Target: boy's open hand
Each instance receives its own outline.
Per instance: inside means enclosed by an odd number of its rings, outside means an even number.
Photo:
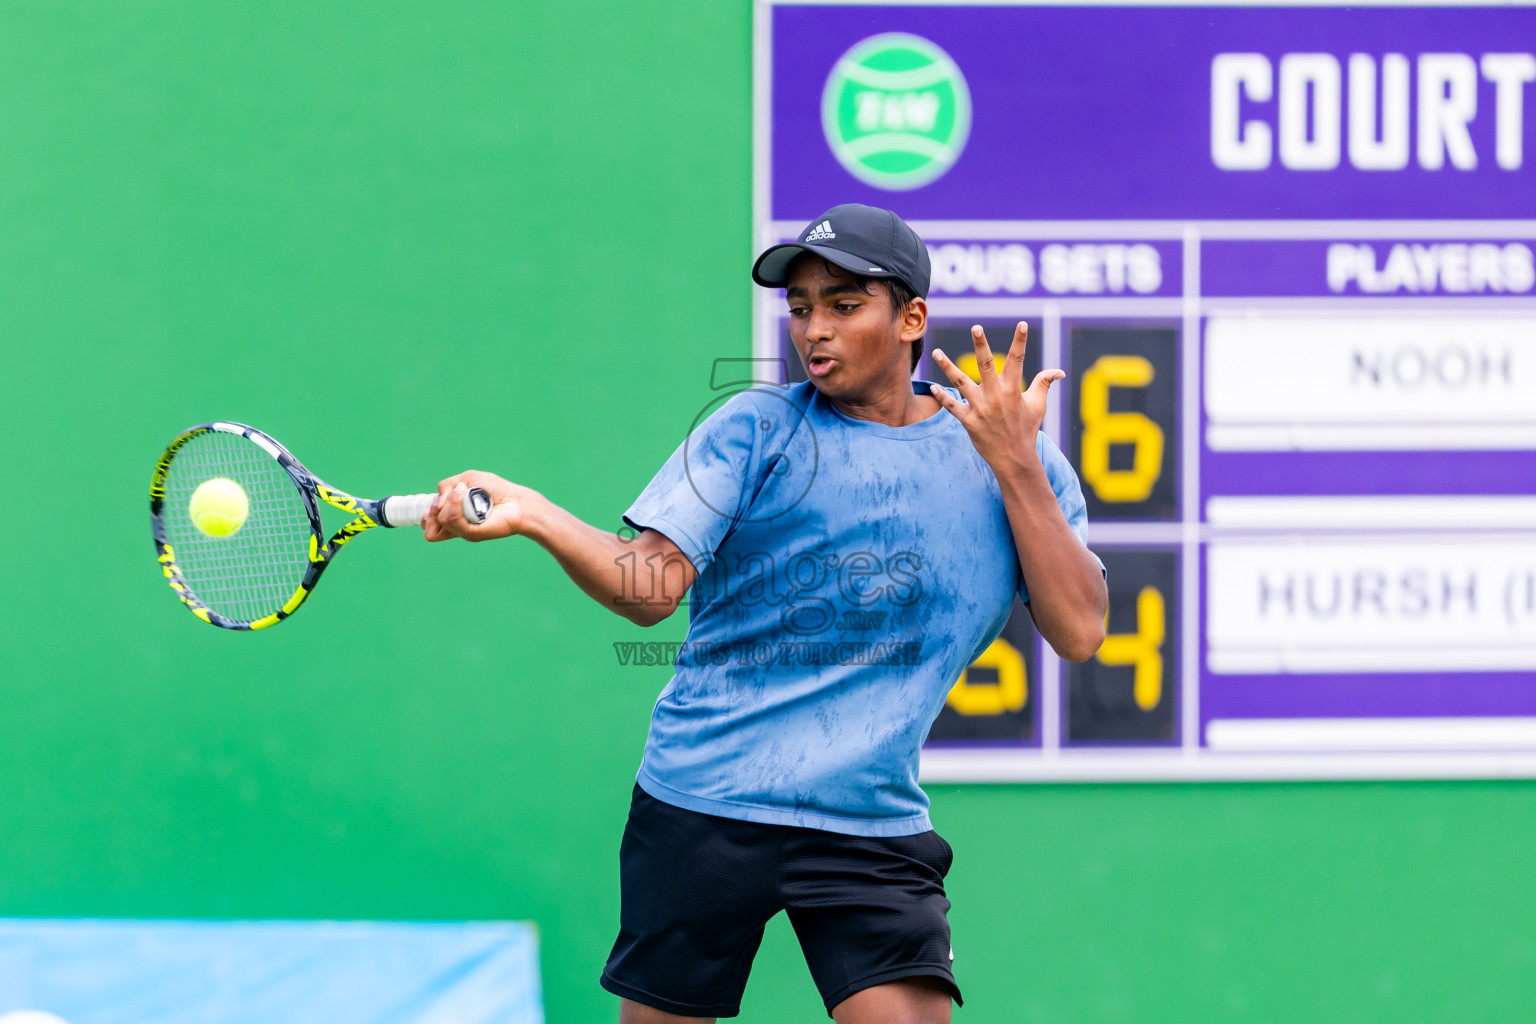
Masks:
[[[932,395],[963,424],[979,454],[995,470],[1022,457],[1035,458],[1035,439],[1046,412],[1049,385],[1066,376],[1061,369],[1046,369],[1037,374],[1027,390],[1022,390],[1022,375],[1027,342],[1027,324],[1020,321],[1000,373],[980,325],[971,328],[980,383],[959,370],[942,350],[934,349],[933,359],[947,374],[966,401],[961,402],[939,386],[932,387]]]

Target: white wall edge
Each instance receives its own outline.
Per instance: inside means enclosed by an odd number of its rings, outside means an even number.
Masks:
[[[1536,752],[1401,753],[1286,755],[1197,752],[1190,756],[1172,747],[1161,751],[1086,752],[1065,750],[1048,760],[1035,751],[974,751],[924,749],[920,778],[924,784],[969,783],[1004,784],[1008,783],[1298,781],[1536,778]]]

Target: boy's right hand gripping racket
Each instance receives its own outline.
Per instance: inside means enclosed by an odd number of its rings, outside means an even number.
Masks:
[[[375,527],[420,526],[437,495],[425,493],[365,500],[334,489],[310,472],[282,445],[258,429],[238,423],[212,422],[189,429],[174,440],[157,463],[151,485],[152,528],[158,560],[172,589],[198,619],[229,630],[265,629],[292,614],[310,594],[337,551],[358,534]],[[484,489],[471,488],[463,500],[463,515],[472,523],[483,522],[493,503]],[[322,533],[319,500],[356,516],[327,539]]]

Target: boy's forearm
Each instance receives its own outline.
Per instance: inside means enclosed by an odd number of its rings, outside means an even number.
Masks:
[[[995,468],[1030,598],[1030,609],[1039,631],[1057,653],[1071,661],[1086,661],[1103,642],[1107,595],[1102,574],[1094,558],[1074,534],[1061,511],[1042,464],[1032,447],[1010,465]]]
[[[676,573],[671,574],[672,587],[665,587],[669,575],[656,565],[655,552],[634,540],[626,541],[615,534],[586,523],[541,495],[531,501],[524,513],[523,535],[545,548],[580,589],[604,607],[640,625],[652,625],[672,613],[691,579],[685,577],[680,591]]]

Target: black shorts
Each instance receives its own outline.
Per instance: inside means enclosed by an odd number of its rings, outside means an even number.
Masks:
[[[957,1003],[962,1000],[951,970],[952,954],[943,881],[952,863],[952,848],[934,831],[892,838],[872,838],[718,817],[679,808],[653,798],[636,785],[620,852],[622,902],[620,932],[600,981],[612,993],[672,1014],[707,1017],[736,1017],[750,968],[769,918],[786,909],[828,1012],[855,991],[912,976],[941,979]]]

